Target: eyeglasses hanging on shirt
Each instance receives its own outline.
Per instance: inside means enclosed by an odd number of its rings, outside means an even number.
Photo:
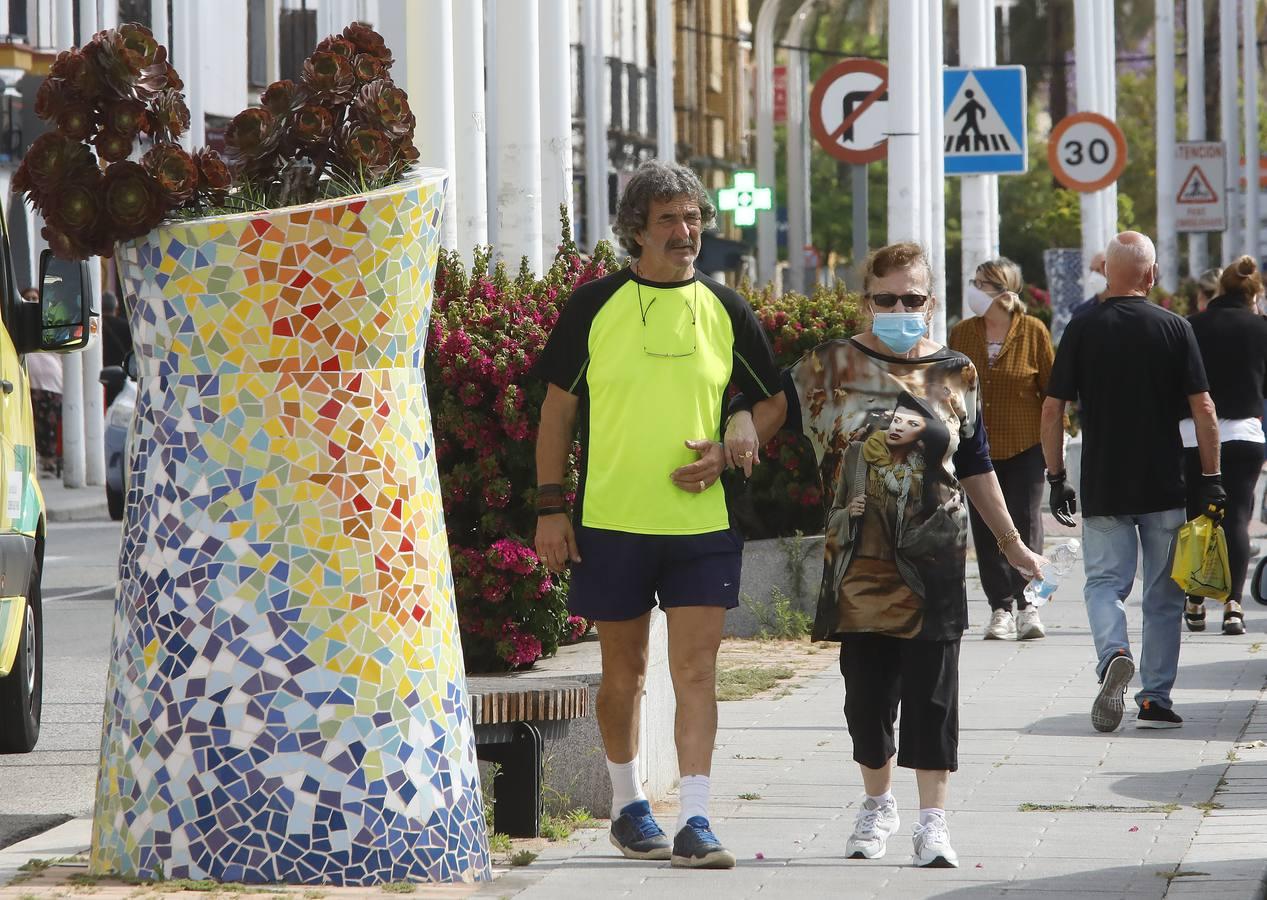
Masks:
[[[693,296],[690,300],[676,290],[671,296],[651,295],[645,302],[641,290],[641,284],[636,284],[642,324],[643,350],[647,355],[660,358],[681,358],[693,355],[697,348],[697,318],[698,282],[695,282]]]

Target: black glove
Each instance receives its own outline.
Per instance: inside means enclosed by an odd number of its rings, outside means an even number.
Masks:
[[[1066,484],[1066,474],[1062,472],[1055,475],[1048,474],[1047,479],[1050,486],[1050,509],[1053,515],[1059,523],[1067,527],[1072,527],[1076,524],[1072,517],[1077,511],[1076,491]]]
[[[1213,520],[1215,524],[1220,524],[1225,516],[1227,496],[1221,480],[1221,473],[1211,475],[1202,475],[1200,481],[1196,487],[1199,513],[1207,516]]]

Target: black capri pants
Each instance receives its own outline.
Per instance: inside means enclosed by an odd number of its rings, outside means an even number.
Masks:
[[[1227,495],[1226,512],[1223,524],[1227,544],[1231,581],[1229,601],[1241,602],[1247,574],[1250,547],[1249,526],[1253,511],[1254,493],[1264,460],[1264,444],[1247,441],[1229,441],[1220,443],[1222,480]],[[1194,487],[1201,483],[1202,469],[1198,449],[1185,449],[1186,473],[1189,496],[1187,515],[1191,519],[1202,513]],[[1189,597],[1193,602],[1204,602],[1202,597]]]
[[[879,634],[859,633],[842,636],[840,667],[845,683],[844,711],[853,746],[853,760],[868,768],[881,769],[896,752],[898,765],[904,768],[957,771],[959,677],[958,672],[960,640],[940,641],[898,638]],[[897,745],[894,728],[900,709],[901,743]]]

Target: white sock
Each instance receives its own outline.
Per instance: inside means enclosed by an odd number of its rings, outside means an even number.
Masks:
[[[609,758],[606,762],[613,790],[612,809],[611,816],[612,820],[617,819],[625,807],[640,800],[646,800],[638,775],[638,761],[636,756],[628,763],[613,763]]]
[[[681,777],[679,790],[680,798],[680,810],[674,834],[681,831],[686,825],[690,818],[698,816],[706,818],[710,791],[710,777],[705,775],[689,775]]]
[[[919,810],[919,822],[921,826],[927,826],[932,818],[937,818],[945,820],[945,813],[944,809],[936,808],[923,808]]]
[[[873,801],[878,808],[890,803],[894,802],[894,797],[891,791],[886,791],[884,794],[875,796],[870,795],[866,795],[866,799]]]

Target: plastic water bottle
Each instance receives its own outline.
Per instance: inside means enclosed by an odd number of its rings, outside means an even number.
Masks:
[[[1024,598],[1031,606],[1038,607],[1045,605],[1056,591],[1062,578],[1071,572],[1074,565],[1081,556],[1079,540],[1071,539],[1058,547],[1051,553],[1048,562],[1027,585],[1024,590]]]

